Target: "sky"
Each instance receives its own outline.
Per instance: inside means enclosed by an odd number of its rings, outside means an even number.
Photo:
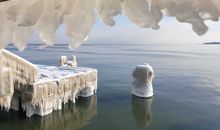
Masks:
[[[205,35],[199,36],[193,31],[191,26],[190,24],[177,22],[178,21],[174,18],[170,18],[166,17],[161,20],[160,25],[161,26],[159,30],[157,30],[141,28],[137,26],[131,22],[123,15],[120,15],[115,18],[116,22],[116,24],[114,27],[110,27],[105,25],[98,19],[97,18],[96,23],[93,28],[89,35],[89,40],[85,43],[96,43],[94,44],[102,43],[109,44],[107,43],[116,44],[200,44],[206,42],[216,42],[220,41],[219,34],[220,27],[220,23],[219,22],[215,22],[207,21],[208,27],[209,25],[209,30]],[[63,25],[61,25],[57,31],[56,34],[56,44],[68,44],[69,40],[68,39],[65,35],[65,29]],[[33,36],[31,37],[29,42],[32,43],[40,43],[39,37],[37,33],[35,32]]]

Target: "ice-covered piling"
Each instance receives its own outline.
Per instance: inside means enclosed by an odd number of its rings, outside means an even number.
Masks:
[[[61,56],[60,59],[59,64],[60,66],[64,66],[66,64],[67,60],[67,56]]]
[[[68,60],[67,56],[61,56],[60,60],[60,64],[59,62],[60,66],[76,67],[77,67],[77,61],[75,55],[71,55],[73,56],[69,59],[71,60]]]
[[[137,66],[136,67],[132,74],[133,78],[133,83],[132,94],[134,94],[136,96],[144,98],[149,98],[153,96],[153,88],[152,83],[154,76],[154,72],[152,66],[151,66],[148,64],[145,63]]]

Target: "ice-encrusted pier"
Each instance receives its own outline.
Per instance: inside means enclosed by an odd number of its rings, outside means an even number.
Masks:
[[[85,97],[89,97],[95,93],[97,89],[97,70],[90,68],[79,67],[57,66],[58,67],[53,66],[35,65],[10,52],[6,50],[2,49],[0,52],[0,106],[6,111],[10,109],[17,110],[21,109],[26,112],[26,116],[30,117],[35,114],[42,116],[48,115],[54,110],[58,110],[62,109],[62,105],[70,101],[75,102],[75,99],[79,96]]]

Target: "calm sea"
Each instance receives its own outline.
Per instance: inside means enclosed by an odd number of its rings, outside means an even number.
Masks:
[[[73,53],[67,49],[67,45],[58,45],[42,50],[38,49],[37,45],[30,45],[26,50],[21,53],[13,46],[9,46],[8,49],[15,53],[36,64],[53,65],[57,65],[60,56],[65,55],[70,56],[74,54],[77,58],[79,66],[92,67],[99,70],[98,91],[97,95],[87,99],[78,99],[76,104],[70,104],[64,105],[62,111],[56,111],[49,115],[43,118],[36,116],[27,119],[22,112],[12,112],[8,113],[0,112],[0,129],[3,130],[140,130],[144,129],[153,130],[219,130],[220,128],[220,45],[184,44],[186,45],[140,44],[84,44],[80,49]],[[139,99],[131,95],[132,79],[131,74],[136,65],[147,62],[153,66],[155,72],[154,87],[154,95],[153,99]]]

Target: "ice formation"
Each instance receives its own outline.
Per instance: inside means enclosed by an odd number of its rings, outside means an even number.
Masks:
[[[6,110],[12,109],[17,110],[21,109],[26,112],[26,116],[30,117],[35,114],[42,116],[48,115],[54,110],[58,110],[62,109],[62,104],[66,104],[69,100],[75,103],[75,99],[79,96],[84,97],[89,97],[96,93],[97,87],[97,70],[91,68],[75,67],[63,66],[59,67],[51,66],[35,65],[29,62],[6,50],[2,49],[0,55],[0,102],[0,106]]]
[[[153,87],[152,82],[154,77],[154,73],[153,69],[150,65],[145,63],[146,64],[142,64],[137,66],[136,67],[132,74],[133,78],[133,83],[132,94],[139,97],[145,98],[149,98],[153,96]]]
[[[61,56],[60,59],[59,64],[60,66],[64,66],[66,63],[68,59],[67,56]]]
[[[7,111],[9,110],[11,106],[11,102],[14,91],[14,88],[12,82],[13,84],[12,74],[12,70],[9,68],[4,68],[0,69],[0,107],[1,105],[3,109]]]
[[[61,56],[60,60],[60,64],[59,62],[60,66],[66,66],[73,67],[77,67],[77,63],[75,55],[73,55],[69,61],[67,57],[68,56]]]
[[[32,87],[27,88],[28,90],[28,94],[24,95],[24,99],[25,103],[23,105],[23,110],[25,110],[28,117],[32,116],[34,114],[41,115],[39,116],[44,116],[49,114],[54,110],[61,110],[62,108],[62,104],[66,104],[69,100],[75,103],[75,99],[79,96],[84,97],[89,97],[96,93],[97,87],[97,72],[95,69],[78,67],[74,68],[64,67],[44,66],[40,65],[38,66],[39,70],[38,80],[34,83]]]
[[[103,23],[109,26],[114,26],[115,24],[114,16],[124,13],[132,22],[141,27],[148,28],[159,29],[160,27],[159,23],[162,19],[164,15],[176,18],[178,22],[183,22],[191,24],[194,31],[199,35],[203,35],[209,30],[205,22],[206,20],[217,21],[219,20],[220,12],[220,0],[18,0],[7,0],[9,1],[2,0],[0,3],[0,19],[1,23],[0,30],[0,48],[6,47],[8,43],[13,43],[21,50],[25,49],[28,39],[35,29],[40,33],[40,38],[47,47],[53,45],[57,28],[63,23],[66,28],[66,34],[70,40],[70,48],[75,49],[80,46],[80,44],[87,40],[90,31],[95,22],[97,16],[96,11]]]

